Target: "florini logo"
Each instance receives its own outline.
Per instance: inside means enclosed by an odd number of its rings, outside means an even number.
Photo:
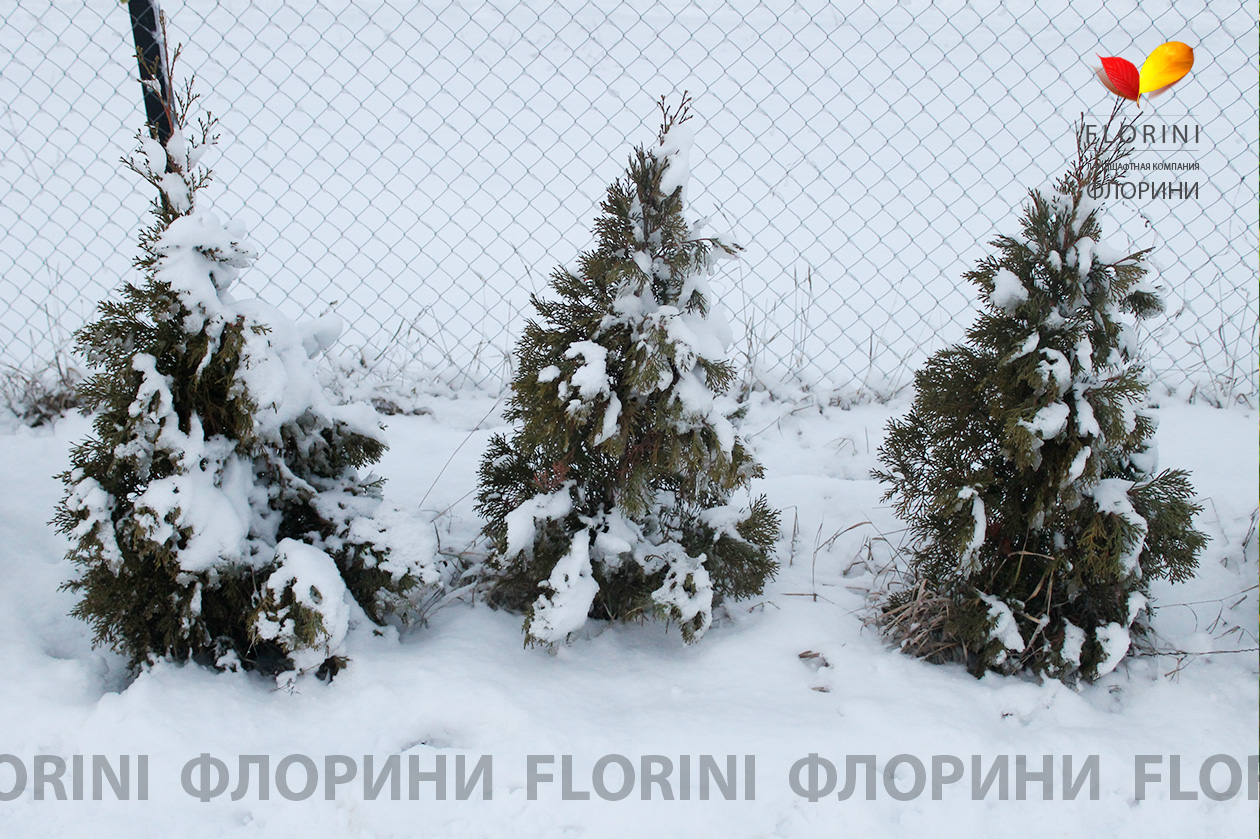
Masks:
[[[1120,167],[1139,176],[1139,181],[1122,181],[1107,189],[1107,194],[1094,196],[1104,198],[1185,200],[1199,197],[1199,183],[1167,178],[1169,173],[1197,172],[1201,168],[1195,155],[1207,140],[1203,127],[1189,113],[1171,114],[1154,114],[1153,109],[1125,123],[1121,130],[1124,140],[1131,144],[1133,154]],[[1137,103],[1140,111],[1143,95],[1149,101],[1166,93],[1187,76],[1194,64],[1194,50],[1181,41],[1171,41],[1154,48],[1140,69],[1125,58],[1098,56],[1103,65],[1095,70],[1095,75],[1109,91],[1120,97]],[[1085,125],[1086,136],[1093,136],[1105,130],[1106,119],[1090,115]],[[1146,173],[1154,173],[1154,178],[1148,178]]]

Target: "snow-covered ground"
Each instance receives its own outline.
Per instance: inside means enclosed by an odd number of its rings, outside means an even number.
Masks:
[[[119,657],[90,647],[88,626],[67,616],[74,598],[57,588],[73,571],[62,558],[69,544],[48,526],[71,445],[88,433],[88,421],[75,415],[42,430],[8,426],[0,437],[0,755],[13,755],[33,777],[35,755],[103,755],[150,756],[148,801],[117,801],[109,788],[93,802],[89,756],[83,800],[34,800],[32,786],[0,806],[3,836],[408,837],[698,837],[975,836],[1226,837],[1252,835],[1258,806],[1242,792],[1231,800],[1171,800],[1170,757],[1180,755],[1182,789],[1198,790],[1199,768],[1209,755],[1228,754],[1242,764],[1257,751],[1257,413],[1169,403],[1159,409],[1162,464],[1189,468],[1205,509],[1197,524],[1212,537],[1193,582],[1155,585],[1157,645],[1190,653],[1237,649],[1249,652],[1129,658],[1115,673],[1078,691],[1019,678],[972,678],[959,667],[926,665],[892,651],[862,622],[865,595],[901,534],[869,474],[886,420],[907,404],[836,406],[755,395],[743,428],[768,470],[758,485],[784,513],[781,573],[761,599],[731,604],[700,643],[684,647],[677,631],[659,624],[595,627],[554,654],[522,645],[520,618],[465,600],[452,600],[400,635],[358,627],[348,639],[353,663],[330,684],[304,677],[290,694],[264,677],[162,663],[128,683]],[[429,414],[388,417],[387,499],[413,515],[398,524],[450,551],[466,549],[480,525],[471,508],[476,465],[489,435],[503,426],[493,398],[471,391],[424,400]],[[843,788],[846,756],[872,754],[880,773],[897,754],[914,755],[931,771],[933,755],[958,755],[967,769],[933,801],[931,783],[913,800],[893,799],[879,778],[876,800],[866,801],[863,768],[853,798],[810,801],[793,791],[790,768],[813,753],[836,763]],[[639,768],[645,754],[670,757],[672,791],[680,797],[680,757],[690,756],[691,800],[641,799],[639,785],[623,801],[562,799],[562,756],[571,755],[575,790],[591,792],[593,765],[615,753]],[[309,800],[286,801],[271,778],[268,800],[261,801],[256,780],[234,801],[239,755],[267,755],[271,772],[290,754],[309,755],[319,766],[320,784]],[[225,761],[233,777],[224,792],[204,804],[180,786],[184,765],[204,753]],[[736,800],[699,800],[700,755],[737,756]],[[401,801],[364,798],[364,755],[381,765],[401,754]],[[1076,767],[1098,754],[1099,800],[1064,800],[1060,769],[1069,754]],[[1009,800],[971,800],[973,754],[985,769],[1010,755]],[[408,801],[407,759],[414,754],[424,772],[446,755],[449,801],[436,801],[432,782],[420,784],[420,801]],[[1038,782],[1017,802],[1014,763],[1022,754],[1033,772],[1053,755],[1054,800],[1043,802]],[[487,801],[478,782],[470,800],[456,800],[456,756],[472,766],[485,755],[494,769]],[[360,775],[324,799],[324,759],[333,754],[352,758]],[[1162,755],[1161,780],[1135,801],[1135,756]],[[541,770],[556,777],[528,798],[527,755],[554,756]],[[15,787],[14,767],[0,756],[0,797]],[[747,755],[755,756],[755,790],[744,787]],[[910,789],[915,775],[903,761],[897,788]],[[288,776],[293,790],[302,787],[303,769],[296,765]],[[1220,765],[1213,783],[1223,790],[1228,775]],[[606,785],[621,786],[614,766]]]

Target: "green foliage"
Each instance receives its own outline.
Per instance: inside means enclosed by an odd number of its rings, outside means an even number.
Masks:
[[[697,237],[683,213],[689,99],[674,110],[661,106],[664,121],[656,145],[635,149],[625,176],[610,185],[595,227],[597,247],[582,254],[575,269],[558,269],[551,278],[552,298],[532,298],[535,314],[520,339],[507,419],[517,425],[512,437],[493,437],[481,465],[478,503],[493,550],[491,602],[526,612],[527,640],[554,644],[590,617],[622,621],[657,616],[678,621],[687,640],[697,638],[710,625],[712,606],[722,598],[757,595],[777,567],[770,550],[778,534],[778,514],[760,497],[743,511],[728,505],[732,492],[746,487],[762,471],[733,428],[741,413],[724,394],[736,377],[710,313],[706,277],[716,259],[734,254],[739,248],[716,237]]]
[[[366,522],[380,499],[380,482],[357,471],[379,459],[385,448],[371,413],[325,402],[293,325],[254,300],[239,304],[223,293],[254,256],[238,235],[197,205],[210,173],[196,163],[213,138],[211,120],[186,139],[188,111],[194,100],[190,84],[171,106],[176,133],[164,147],[149,136],[126,164],[159,192],[135,263],[143,282],[124,282],[116,299],[101,303],[97,319],[76,333],[77,348],[96,371],[77,391],[85,414],[94,414],[94,433],[72,449],[70,469],[60,476],[67,488],[53,523],[74,541],[69,556],[80,572],[66,587],[82,596],[72,614],[90,623],[96,640],[126,655],[134,669],[159,657],[251,668],[270,673],[320,668],[331,675],[345,662],[337,653],[346,622],[346,590],[373,618],[416,582],[410,574],[383,570],[387,550],[373,543]]]
[[[963,659],[974,672],[1031,670],[1069,681],[1096,678],[1112,669],[1129,646],[1130,630],[1140,632],[1148,582],[1158,577],[1182,580],[1192,575],[1205,539],[1192,525],[1194,491],[1182,470],[1156,471],[1153,443],[1154,419],[1143,410],[1148,385],[1122,312],[1145,318],[1162,310],[1157,292],[1144,281],[1146,251],[1112,255],[1100,241],[1099,209],[1089,198],[1113,182],[1130,151],[1112,116],[1103,135],[1089,138],[1078,128],[1076,162],[1052,190],[1031,191],[1018,236],[998,236],[994,251],[965,276],[980,289],[984,308],[963,344],[936,353],[916,375],[916,398],[909,414],[890,423],[880,456],[884,468],[874,474],[888,485],[885,497],[909,525],[916,544],[911,561],[911,586],[885,604],[886,628],[906,649],[936,660]],[[916,598],[942,615],[926,620]],[[929,634],[914,628],[931,624]]]

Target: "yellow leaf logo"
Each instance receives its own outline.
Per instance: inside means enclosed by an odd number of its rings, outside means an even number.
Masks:
[[[1167,89],[1187,75],[1194,63],[1193,49],[1184,43],[1174,41],[1163,44],[1155,49],[1147,58],[1140,71],[1140,94],[1157,93]]]

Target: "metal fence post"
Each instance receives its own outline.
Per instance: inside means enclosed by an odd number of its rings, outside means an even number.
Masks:
[[[171,96],[171,83],[167,64],[164,37],[158,0],[129,0],[128,5],[131,19],[148,126],[151,135],[165,146],[172,133],[170,108]]]

